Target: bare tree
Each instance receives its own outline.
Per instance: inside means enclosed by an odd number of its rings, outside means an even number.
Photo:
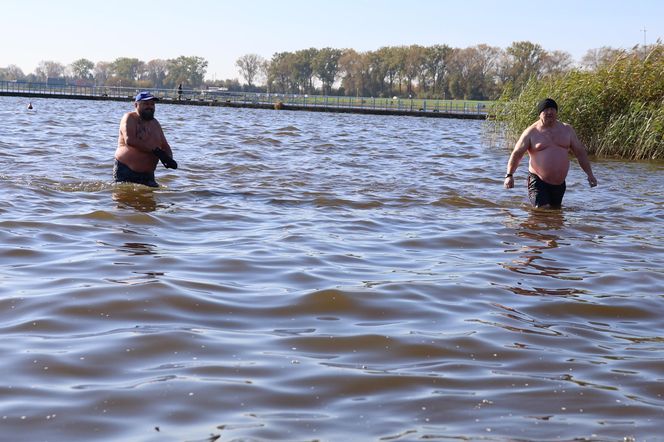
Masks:
[[[65,70],[65,66],[58,62],[48,60],[46,61],[40,61],[35,71],[36,76],[42,80],[46,80],[47,78],[60,77],[64,76]]]
[[[95,81],[97,85],[105,85],[108,79],[112,73],[112,63],[108,62],[102,62],[97,62],[95,65],[93,73],[94,73]]]
[[[570,71],[574,63],[570,53],[563,51],[557,51],[547,52],[542,58],[542,75],[554,75],[564,73]]]
[[[11,81],[19,80],[24,79],[25,75],[22,70],[22,69],[15,65],[9,65],[5,68],[0,68],[0,80]]]
[[[625,54],[625,51],[609,47],[604,46],[600,48],[588,50],[581,60],[581,66],[590,70],[596,70],[603,66],[610,64],[617,60],[621,56]]]
[[[242,56],[236,61],[236,65],[238,68],[242,77],[244,78],[248,86],[253,86],[254,81],[259,73],[260,73],[261,69],[265,62],[265,59],[259,55],[255,54],[247,54]]]

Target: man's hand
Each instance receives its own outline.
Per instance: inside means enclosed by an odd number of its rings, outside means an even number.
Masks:
[[[514,180],[512,176],[507,176],[504,181],[504,186],[506,189],[510,189],[514,187]]]
[[[588,176],[588,181],[591,188],[597,186],[597,179],[593,176],[595,175],[592,175]]]
[[[177,169],[178,165],[177,162],[164,151],[160,148],[156,148],[152,151],[155,156],[157,156],[164,166],[164,167],[173,169]]]

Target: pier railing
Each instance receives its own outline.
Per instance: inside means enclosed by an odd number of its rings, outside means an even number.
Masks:
[[[296,107],[300,109],[310,109],[336,111],[380,111],[404,114],[425,114],[429,113],[454,114],[479,117],[486,117],[489,110],[484,102],[394,97],[390,98],[376,97],[358,97],[315,95],[245,92],[234,92],[215,89],[183,89],[180,94],[177,89],[160,89],[156,88],[140,89],[133,87],[119,87],[91,85],[56,85],[45,83],[0,81],[0,94],[9,95],[38,96],[64,98],[77,98],[127,100],[133,99],[139,90],[147,90],[163,101],[181,104],[208,104],[245,106],[252,105],[259,107],[273,106]]]

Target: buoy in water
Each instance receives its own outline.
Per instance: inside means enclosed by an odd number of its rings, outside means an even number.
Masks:
[[[33,109],[32,103],[30,102],[27,107],[27,109],[31,110],[32,109]]]

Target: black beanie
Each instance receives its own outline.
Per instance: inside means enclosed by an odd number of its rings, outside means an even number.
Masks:
[[[556,112],[558,110],[558,106],[557,104],[554,100],[550,98],[546,98],[538,103],[537,108],[538,115],[543,111],[548,108],[552,108],[556,109]]]

